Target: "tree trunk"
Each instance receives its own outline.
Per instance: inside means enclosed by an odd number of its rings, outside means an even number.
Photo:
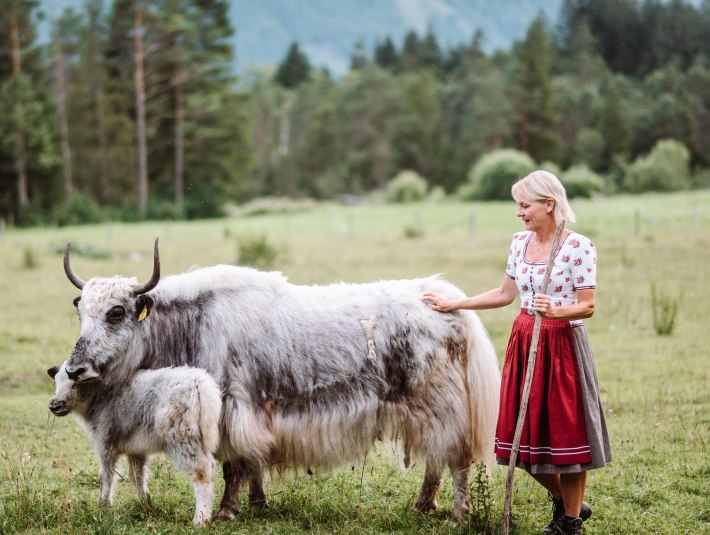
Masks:
[[[294,186],[291,166],[285,161],[288,157],[290,142],[291,123],[290,112],[293,101],[289,93],[287,94],[284,101],[281,112],[280,122],[279,143],[278,141],[277,153],[279,157],[279,166],[280,178],[284,187],[286,194],[292,197],[296,196]]]
[[[66,199],[71,199],[73,191],[72,164],[66,101],[66,90],[65,67],[64,57],[62,49],[61,37],[59,33],[59,29],[55,26],[53,33],[54,34],[55,60],[55,76],[57,107],[57,116],[61,140],[63,161],[64,165],[64,191]]]
[[[145,218],[147,214],[148,200],[148,183],[147,160],[146,132],[145,117],[145,92],[143,67],[144,61],[143,34],[143,26],[144,10],[141,8],[136,8],[134,19],[135,72],[134,77],[136,96],[137,134],[139,161],[138,206],[140,217]]]
[[[94,88],[94,95],[96,106],[95,110],[96,116],[97,132],[99,149],[100,171],[100,185],[99,198],[103,204],[108,203],[109,197],[108,149],[104,118],[104,96],[102,83],[97,83]]]
[[[22,209],[28,205],[27,173],[26,168],[26,136],[24,126],[24,112],[21,95],[19,95],[19,87],[18,85],[15,105],[16,109],[16,115],[18,120],[17,127],[16,166],[18,189],[18,200],[19,208]],[[19,31],[19,26],[16,11],[11,9],[10,14],[13,72],[14,77],[18,79],[21,74],[21,55]]]
[[[184,146],[185,120],[184,97],[183,72],[182,65],[179,61],[176,66],[175,79],[175,175],[174,179],[175,185],[175,201],[177,213],[181,216],[183,215],[184,191]]]
[[[524,100],[521,96],[518,100],[519,126],[519,133],[520,149],[522,152],[529,153],[528,119]]]

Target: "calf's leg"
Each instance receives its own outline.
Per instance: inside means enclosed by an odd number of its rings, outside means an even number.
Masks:
[[[204,451],[198,437],[186,437],[184,442],[168,449],[167,454],[177,467],[192,480],[195,497],[195,513],[193,519],[193,525],[202,525],[210,520],[214,495],[214,459],[211,453]]]
[[[109,453],[108,450],[100,453],[100,493],[99,504],[105,506],[112,506],[115,482],[115,469],[117,458],[117,456]]]
[[[128,477],[129,483],[141,501],[146,498],[148,491],[147,483],[148,475],[148,465],[146,456],[136,455],[128,455]]]
[[[195,513],[193,519],[193,525],[201,525],[211,520],[212,508],[214,497],[214,458],[210,455],[204,455],[192,468],[192,480],[196,503]]]

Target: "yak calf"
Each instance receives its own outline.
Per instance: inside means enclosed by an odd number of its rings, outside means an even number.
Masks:
[[[54,366],[47,371],[56,384],[55,394],[49,404],[49,411],[58,416],[64,416],[73,411],[89,433],[100,461],[100,504],[112,506],[116,463],[121,453],[128,456],[128,481],[142,500],[147,493],[148,454],[163,452],[192,480],[196,503],[193,525],[200,525],[210,521],[214,496],[214,454],[218,446],[221,409],[221,392],[212,377],[203,370],[186,366],[137,372],[126,384],[109,386],[98,383],[77,384],[68,377],[65,363],[59,368]]]

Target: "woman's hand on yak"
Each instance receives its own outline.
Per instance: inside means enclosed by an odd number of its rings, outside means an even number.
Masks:
[[[436,311],[443,312],[450,312],[457,309],[456,305],[456,301],[453,301],[433,292],[427,292],[423,294],[422,298],[429,307]]]

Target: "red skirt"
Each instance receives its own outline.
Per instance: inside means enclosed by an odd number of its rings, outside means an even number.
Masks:
[[[532,379],[527,412],[522,431],[518,460],[518,465],[529,470],[532,465],[584,465],[593,461],[586,429],[584,404],[572,327],[567,320],[555,320],[543,318],[538,345],[535,369]],[[523,311],[515,320],[506,353],[502,376],[499,416],[496,432],[495,453],[499,461],[509,460],[523,391],[535,317]]]

